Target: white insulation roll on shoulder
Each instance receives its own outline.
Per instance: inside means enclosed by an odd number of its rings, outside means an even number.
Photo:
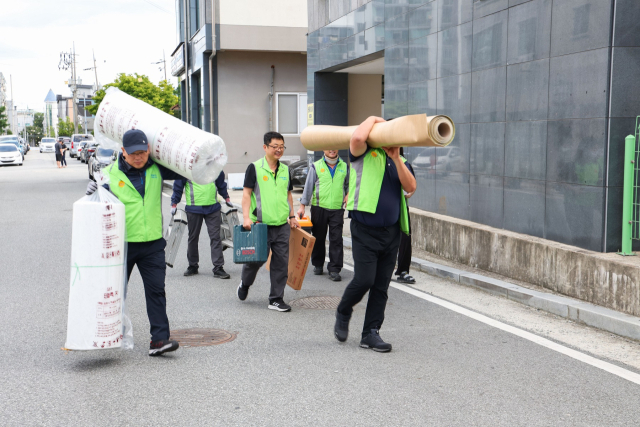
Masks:
[[[126,265],[125,240],[125,206],[105,189],[101,187],[93,195],[84,197],[74,203],[73,212],[71,270],[67,333],[65,348],[72,350],[95,350],[123,347],[123,312],[126,279],[125,272]]]
[[[114,87],[107,89],[106,94],[101,103],[95,119],[96,138],[99,142],[102,135],[111,140],[121,144],[123,135],[128,129],[141,129],[147,136],[151,150],[151,156],[155,162],[199,184],[207,184],[215,181],[227,161],[227,152],[223,140],[217,135],[203,131],[125,93]]]

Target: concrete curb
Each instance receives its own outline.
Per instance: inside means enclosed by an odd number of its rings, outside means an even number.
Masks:
[[[452,280],[511,300],[538,309],[590,326],[610,332],[625,337],[640,340],[640,318],[629,315],[582,301],[562,296],[540,292],[495,279],[462,270],[444,266],[417,258],[412,257],[411,266],[430,275]],[[345,247],[352,248],[351,238],[343,237]]]

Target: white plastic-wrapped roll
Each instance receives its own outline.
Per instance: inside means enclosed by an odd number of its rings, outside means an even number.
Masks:
[[[201,130],[121,91],[115,87],[107,88],[106,95],[101,103],[95,119],[96,138],[99,142],[102,136],[121,144],[124,133],[131,129],[139,129],[145,133],[151,146],[151,155],[154,161],[199,184],[207,184],[215,181],[227,161],[227,154],[225,144],[219,136]]]
[[[123,305],[125,294],[125,265],[126,261],[125,246],[125,206],[106,190],[101,187],[93,195],[84,197],[73,204],[73,214],[71,268],[66,348],[73,350],[95,350],[123,347]]]

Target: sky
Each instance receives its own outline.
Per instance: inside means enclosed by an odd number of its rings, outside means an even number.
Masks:
[[[42,112],[45,106],[44,100],[50,88],[56,94],[71,96],[71,91],[64,82],[71,79],[71,72],[58,69],[61,52],[70,52],[74,43],[77,57],[76,70],[83,84],[95,85],[95,70],[83,71],[93,67],[93,51],[96,59],[98,79],[101,85],[114,81],[119,73],[135,73],[147,75],[155,84],[164,79],[164,72],[159,70],[162,64],[151,64],[162,60],[164,50],[167,63],[167,77],[173,85],[177,86],[177,79],[170,76],[170,56],[177,45],[176,41],[175,0],[0,0],[0,70],[7,82],[7,98],[11,100],[10,75],[13,81],[13,97],[19,110],[28,107]]]

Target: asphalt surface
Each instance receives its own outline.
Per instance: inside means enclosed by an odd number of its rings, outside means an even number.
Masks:
[[[87,181],[87,166],[71,158],[67,169],[56,169],[53,155],[30,151],[23,167],[0,167],[1,241],[0,316],[4,332],[0,338],[0,426],[48,425],[140,425],[370,426],[374,425],[491,426],[640,426],[640,386],[538,345],[392,288],[381,336],[395,346],[391,353],[381,354],[357,347],[365,309],[361,303],[354,312],[349,340],[341,345],[333,336],[334,311],[296,308],[288,314],[267,310],[268,274],[262,270],[244,303],[235,294],[241,267],[233,264],[230,251],[225,252],[230,281],[213,279],[205,230],[201,236],[201,274],[188,278],[181,275],[186,268],[186,240],[183,244],[174,269],[167,269],[168,313],[172,328],[216,328],[238,333],[234,341],[210,347],[184,348],[158,359],[147,356],[149,338],[142,283],[135,269],[129,285],[129,305],[134,329],[135,349],[69,353],[61,350],[65,341],[70,268],[72,204],[84,194]],[[340,296],[353,273],[343,269],[343,282],[333,283],[325,276],[308,275],[301,291],[286,290],[285,301],[308,296]],[[168,197],[162,199],[168,217]]]

